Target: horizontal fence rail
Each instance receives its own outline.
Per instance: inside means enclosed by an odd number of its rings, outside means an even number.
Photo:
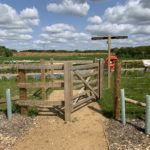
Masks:
[[[65,65],[48,65],[42,64],[44,65],[36,64],[20,64],[19,66],[18,64],[18,69],[23,70],[35,70],[48,69],[59,70],[63,70],[64,66]]]

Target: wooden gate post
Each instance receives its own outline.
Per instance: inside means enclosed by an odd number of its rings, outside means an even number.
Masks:
[[[72,63],[68,62],[67,61],[64,65],[64,92],[65,108],[65,121],[71,121],[71,114],[72,108],[73,92],[73,77],[71,69],[72,67]]]
[[[100,59],[99,66],[101,67],[99,67],[100,81],[100,99],[103,98],[104,94],[104,60],[102,59]]]
[[[101,99],[103,97],[104,93],[104,60],[102,59],[95,59],[94,62],[97,63],[98,63],[98,69],[96,71],[98,72],[97,77],[97,82],[98,80],[97,85],[98,88],[97,93],[99,97],[97,98]]]
[[[117,59],[115,66],[114,82],[114,112],[113,113],[114,119],[119,119],[120,117],[120,95],[121,81],[121,62],[118,60]]]
[[[19,83],[26,83],[26,74],[25,70],[21,69],[19,69],[18,72],[19,77],[18,80]],[[25,88],[19,88],[19,96],[20,100],[26,100],[27,98],[27,89]],[[21,114],[22,114],[26,115],[27,113],[27,108],[25,107],[21,107]]]
[[[45,75],[45,69],[41,69],[41,81],[44,86],[45,80],[46,82]],[[45,87],[42,87],[42,97],[45,101],[46,97],[46,91]],[[40,63],[44,65],[44,60],[42,59],[41,58]]]
[[[97,81],[96,85],[97,89],[96,91],[98,96],[98,101],[100,98],[100,59],[95,58],[93,62],[94,63],[98,63],[98,66],[95,71],[96,72],[98,73],[96,75]]]

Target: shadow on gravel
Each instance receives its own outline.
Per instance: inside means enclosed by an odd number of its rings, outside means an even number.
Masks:
[[[145,131],[145,129],[140,127],[133,123],[129,122],[125,123],[132,126],[139,131],[144,133]],[[92,106],[88,106],[88,108],[100,114],[104,115],[103,111],[96,108]],[[138,119],[143,121],[143,118],[140,118]],[[121,124],[121,120],[114,120],[120,122]]]

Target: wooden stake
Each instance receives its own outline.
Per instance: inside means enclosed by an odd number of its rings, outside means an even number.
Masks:
[[[41,80],[42,84],[44,84],[46,80],[45,77],[45,69],[41,69]],[[42,97],[45,101],[46,97],[46,90],[43,86],[42,91]],[[44,64],[44,60],[42,58],[40,61],[41,64]]]
[[[26,81],[26,74],[25,70],[19,69],[18,71],[19,77],[18,82],[21,83],[25,83]],[[19,88],[19,94],[20,100],[27,100],[27,89],[25,88]],[[27,115],[28,111],[27,113],[27,107],[21,107],[21,114],[23,115]]]
[[[120,94],[121,80],[121,64],[119,60],[116,61],[115,70],[114,85],[114,119],[119,119],[120,115]]]
[[[65,121],[71,121],[71,113],[72,109],[73,93],[73,77],[71,69],[72,69],[72,64],[70,62],[66,62],[64,65],[64,83],[65,83],[64,87],[64,91],[65,105]]]
[[[100,59],[100,99],[103,98],[104,94],[104,60],[102,59]]]
[[[111,75],[110,64],[111,50],[111,36],[109,34],[108,39],[108,88],[112,87],[111,86]]]

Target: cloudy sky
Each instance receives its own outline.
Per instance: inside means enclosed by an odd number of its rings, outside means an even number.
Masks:
[[[150,0],[0,0],[0,45],[4,45],[10,48],[14,48],[18,50],[29,49],[64,49],[68,50],[81,49],[105,49],[107,46],[106,41],[91,41],[91,37],[94,36],[120,35],[126,35],[130,37],[125,40],[112,40],[112,47],[134,46],[143,45],[149,45],[150,37]]]

